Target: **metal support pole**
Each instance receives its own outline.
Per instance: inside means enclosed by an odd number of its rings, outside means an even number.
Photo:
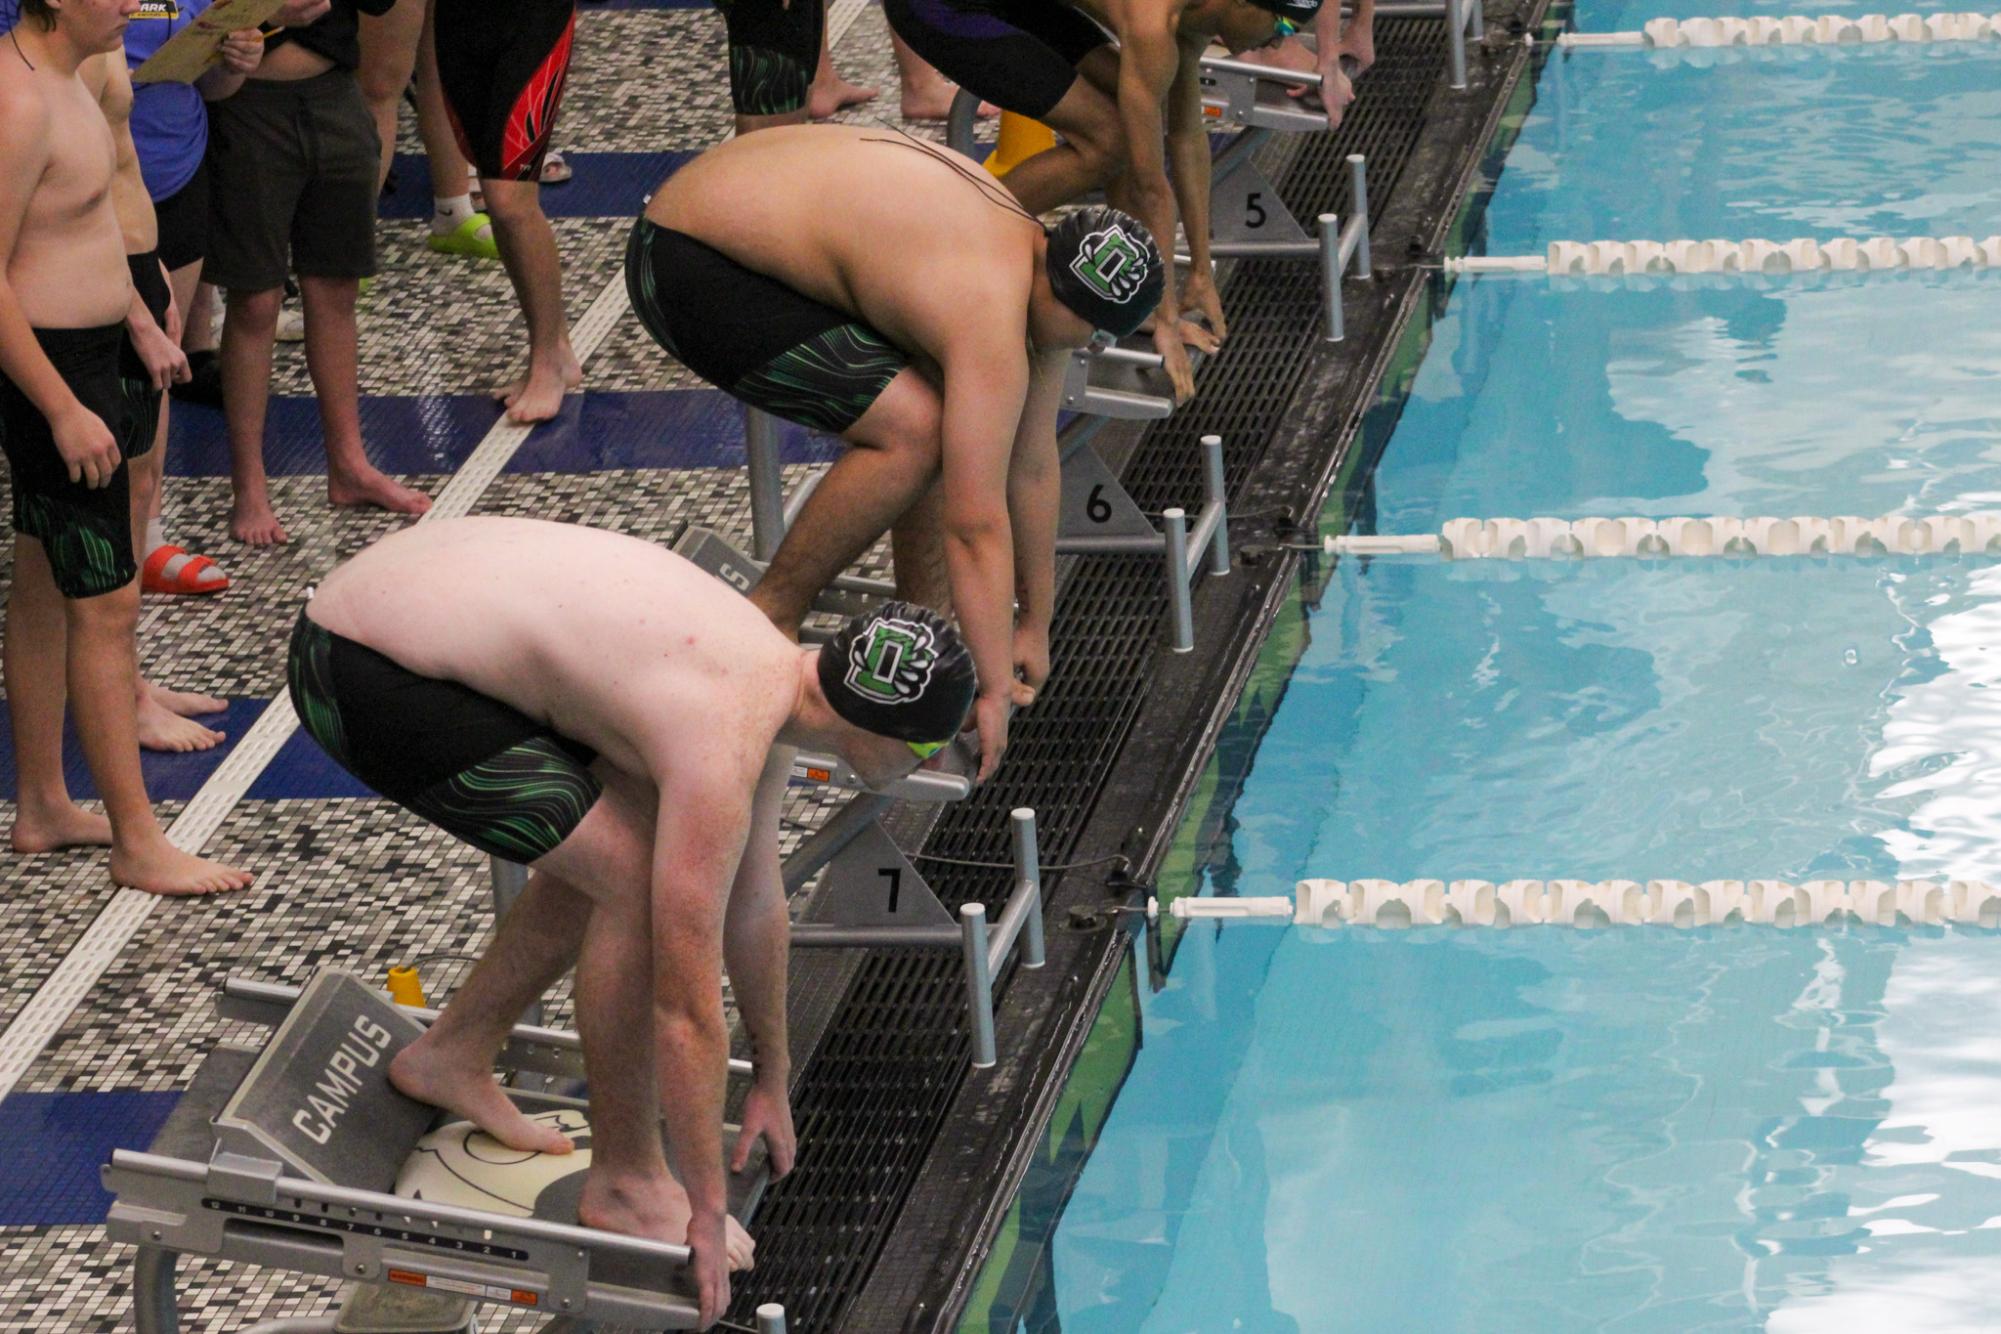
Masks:
[[[781,531],[788,531],[793,524],[811,496],[825,477],[826,473],[822,470],[811,474],[802,483],[795,493],[787,498],[782,508]]]
[[[1485,35],[1484,10],[1484,0],[1461,0],[1469,11],[1468,33],[1475,40],[1483,40]]]
[[[133,1297],[134,1321],[137,1334],[176,1334],[179,1329],[176,1287],[176,1253],[158,1248],[141,1246],[136,1253]]]
[[[777,419],[754,408],[745,411],[745,439],[751,496],[754,557],[761,562],[770,563],[784,536],[784,501]]]
[[[1163,515],[1166,542],[1165,566],[1172,619],[1172,648],[1175,653],[1191,652],[1194,646],[1191,598],[1189,583],[1187,522],[1185,512],[1178,507],[1166,510]]]
[[[777,1303],[766,1303],[756,1308],[757,1334],[787,1334],[786,1312],[784,1307]]]
[[[863,832],[888,804],[890,798],[872,793],[865,793],[856,796],[838,813],[796,849],[782,867],[782,881],[785,893],[789,896],[797,891],[844,848]]]
[[[796,948],[867,948],[912,949],[950,948],[960,943],[960,933],[950,926],[927,927],[915,926],[848,927],[817,923],[797,923],[790,928],[790,944]]]
[[[498,856],[490,856],[490,864],[493,887],[496,922],[507,913],[525,890],[529,874],[527,867],[512,862]]]
[[[1226,487],[1221,435],[1204,435],[1200,441],[1204,456],[1205,505],[1217,506],[1217,518],[1209,546],[1210,572],[1214,575],[1227,575],[1231,568],[1228,527]]]
[[[1326,306],[1326,341],[1341,342],[1345,336],[1344,331],[1341,294],[1342,263],[1340,255],[1340,229],[1337,215],[1331,212],[1319,215],[1319,236],[1321,251],[1323,294]]]
[[[1043,911],[1037,831],[1033,808],[1021,807],[1011,812],[1014,859],[1018,877],[1029,889],[1029,900],[1023,921],[1020,950],[1022,967],[1037,970],[1045,964],[1045,954],[1042,915]]]
[[[947,143],[948,147],[977,161],[984,161],[975,142],[977,115],[980,98],[968,89],[961,88],[954,98],[947,116]]]
[[[1466,16],[1463,7],[1465,0],[1447,0],[1447,11],[1446,24],[1449,54],[1450,88],[1456,91],[1463,91],[1467,86],[1465,35]]]
[[[1366,279],[1372,276],[1369,236],[1369,221],[1365,158],[1360,154],[1351,154],[1346,158],[1351,176],[1352,214],[1361,221],[1355,253],[1356,277]]]
[[[960,913],[969,1015],[974,1047],[972,1065],[976,1068],[991,1068],[997,1061],[993,1020],[991,978],[988,962],[986,935],[986,916],[984,906],[976,901],[962,905]]]

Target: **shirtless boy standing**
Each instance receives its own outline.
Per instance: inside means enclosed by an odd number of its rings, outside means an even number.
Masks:
[[[110,869],[115,883],[155,893],[194,893],[244,887],[250,876],[182,851],[168,841],[153,815],[138,763],[135,626],[140,593],[129,524],[129,482],[117,442],[125,418],[118,363],[133,291],[111,193],[116,156],[111,129],[78,71],[89,57],[116,50],[139,0],[23,0],[21,21],[0,44],[0,398],[0,436],[12,473],[15,554],[4,647],[4,670],[20,779],[13,847],[23,853],[81,844],[111,844]],[[65,688],[75,707],[77,728],[106,816],[76,807],[63,781],[60,753]]]
[[[418,525],[380,541],[328,576],[301,616],[290,647],[289,686],[304,727],[343,767],[379,792],[473,846],[533,868],[527,887],[439,1021],[390,1067],[403,1093],[451,1110],[515,1149],[568,1153],[569,1141],[529,1122],[492,1080],[493,1059],[521,1012],[574,963],[578,1022],[590,1083],[594,1158],[578,1209],[585,1225],[691,1246],[704,1328],[729,1304],[728,1268],[748,1264],[749,1239],[727,1222],[720,1133],[728,1046],[721,992],[725,964],[754,1051],[755,1079],[743,1107],[737,1165],[761,1135],[776,1175],[789,1170],[793,1154],[785,1006],[789,926],[778,859],[778,782],[769,782],[773,745],[831,749],[872,785],[898,779],[953,738],[976,692],[972,663],[952,627],[930,611],[894,603],[850,622],[826,649],[800,650],[747,600],[676,555],[637,539],[575,525],[484,516]],[[504,581],[491,574],[501,560],[517,572]]]

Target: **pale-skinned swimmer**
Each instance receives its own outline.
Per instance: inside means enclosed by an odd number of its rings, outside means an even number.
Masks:
[[[521,1012],[572,967],[591,1098],[593,1161],[579,1210],[584,1225],[690,1245],[705,1326],[729,1303],[728,1269],[752,1262],[751,1239],[725,1214],[726,1180],[719,1144],[728,1048],[721,989],[726,967],[757,1066],[734,1156],[739,1166],[761,1136],[779,1176],[793,1163],[785,999],[789,929],[777,847],[787,746],[831,750],[873,785],[904,776],[957,734],[976,691],[972,662],[952,626],[934,613],[895,602],[849,622],[826,648],[801,650],[737,592],[661,547],[601,530],[527,519],[470,518],[419,525],[385,538],[331,573],[298,618],[287,668],[291,695],[305,730],[362,782],[475,847],[532,868],[527,887],[439,1021],[391,1065],[391,1080],[406,1094],[450,1110],[516,1149],[568,1153],[567,1137],[529,1122],[492,1080],[493,1058]]]

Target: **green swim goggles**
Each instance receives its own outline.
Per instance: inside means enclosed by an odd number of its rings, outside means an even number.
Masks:
[[[949,744],[949,740],[925,742],[908,741],[905,743],[913,754],[921,760],[929,759]]]
[[[1291,20],[1281,16],[1274,19],[1274,28],[1277,40],[1296,35],[1301,29]]]

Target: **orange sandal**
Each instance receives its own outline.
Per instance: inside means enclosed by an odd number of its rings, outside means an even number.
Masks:
[[[231,581],[215,562],[206,556],[193,554],[174,544],[163,544],[149,553],[142,568],[142,588],[146,593],[195,596],[211,595],[225,590]]]

